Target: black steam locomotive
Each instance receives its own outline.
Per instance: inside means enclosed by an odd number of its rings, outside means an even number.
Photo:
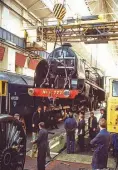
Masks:
[[[61,104],[63,106],[68,105],[73,106],[77,105],[80,107],[83,105],[90,108],[90,109],[97,108],[97,104],[102,101],[104,100],[105,94],[104,90],[103,89],[103,75],[102,77],[98,74],[96,70],[87,65],[87,64],[84,59],[81,58],[72,48],[70,44],[64,44],[64,45],[54,50],[49,56],[47,60],[42,59],[36,67],[34,83],[35,81],[35,87],[32,91],[32,95],[35,96],[49,97],[49,94],[52,94],[52,99],[54,96],[55,100],[55,104],[57,105]],[[59,93],[63,93],[63,97],[62,94],[60,97]],[[59,91],[57,90],[62,90],[64,91]],[[77,93],[74,92],[76,91]],[[74,96],[73,98],[71,97]]]

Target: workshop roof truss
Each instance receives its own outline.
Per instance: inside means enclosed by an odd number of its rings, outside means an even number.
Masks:
[[[101,22],[93,24],[89,24],[91,23],[87,24],[69,25],[63,25],[63,31],[61,33],[62,40],[63,42],[67,41],[72,42],[83,42],[88,43],[92,41],[98,43],[101,41],[103,42],[103,41],[107,42],[109,41],[118,40],[118,22],[113,22],[99,23]],[[56,40],[56,27],[54,26],[47,26],[49,27],[44,27],[40,28],[43,30],[43,38],[48,42],[55,42]],[[60,39],[57,40],[60,41]]]

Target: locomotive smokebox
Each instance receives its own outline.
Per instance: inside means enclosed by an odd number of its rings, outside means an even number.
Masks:
[[[36,87],[40,87],[41,85],[44,81],[48,72],[49,67],[48,62],[44,59],[40,61],[39,62],[36,68],[35,73],[34,84],[35,82]]]

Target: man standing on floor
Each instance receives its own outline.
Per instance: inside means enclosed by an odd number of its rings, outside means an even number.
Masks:
[[[83,152],[84,150],[84,143],[85,129],[85,121],[84,116],[82,113],[79,118],[78,127],[78,141],[80,152]]]
[[[24,130],[24,131],[26,135],[26,125],[23,117],[21,117],[17,112],[14,116],[14,118],[18,120],[21,124]]]
[[[67,137],[67,152],[68,154],[76,152],[75,151],[75,131],[77,127],[77,123],[74,117],[73,116],[73,115],[70,111],[69,113],[69,117],[66,119],[64,124],[65,126]]]
[[[50,117],[50,125],[51,129],[58,129],[56,118],[56,111],[53,106],[52,108],[51,106],[51,109],[49,113]]]
[[[32,143],[36,144],[34,143],[36,143],[38,148],[38,152],[37,163],[37,170],[45,170],[46,155],[47,151],[48,141],[48,132],[45,128],[45,126],[44,122],[40,122],[39,125],[39,130],[40,128],[37,140],[33,141]]]
[[[47,110],[47,106],[45,105],[44,104],[43,110],[41,116],[41,121],[45,123],[45,127],[48,128],[48,122],[49,120],[48,119],[49,115]]]
[[[102,117],[103,118],[106,120],[107,116],[106,115],[105,110],[106,109],[102,108],[100,110],[101,115],[99,121]]]
[[[97,124],[98,126],[97,122],[97,118],[95,117],[93,111],[92,113],[91,111],[90,116],[88,120],[88,124],[89,136],[91,140],[94,138],[95,138],[97,129]]]
[[[37,110],[33,115],[32,120],[32,124],[33,132],[36,133],[37,133],[39,128],[38,129],[38,125],[41,121],[41,113],[42,115],[41,111],[42,113],[41,109],[41,105],[40,107],[39,105]]]
[[[92,162],[92,168],[93,170],[102,169],[106,169],[107,167],[108,155],[108,151],[110,143],[110,134],[111,133],[107,132],[106,127],[106,121],[103,117],[102,119],[100,119],[99,123],[100,131],[96,137],[90,142],[92,146],[93,145],[97,145],[96,150],[94,152]]]

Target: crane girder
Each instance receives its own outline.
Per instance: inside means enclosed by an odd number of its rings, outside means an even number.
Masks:
[[[63,29],[61,33],[62,41],[65,42],[81,42],[90,43],[103,43],[105,42],[118,40],[118,22],[100,22],[96,23],[87,23],[72,25],[63,25]],[[48,42],[55,42],[56,40],[56,35],[55,30],[56,32],[56,27],[55,25],[53,26],[46,26],[40,27],[40,31],[41,29],[43,34],[43,39]],[[57,39],[57,41],[60,41],[60,39]]]

